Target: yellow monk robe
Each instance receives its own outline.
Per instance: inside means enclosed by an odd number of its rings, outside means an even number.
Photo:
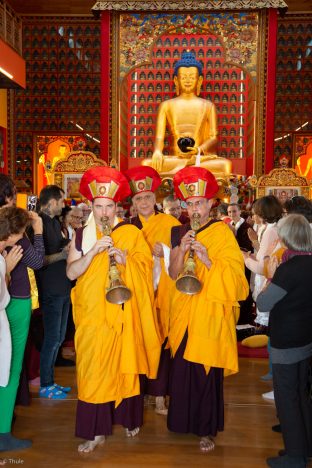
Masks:
[[[78,278],[76,285],[72,292],[73,308],[73,315],[76,329],[75,338],[78,391],[78,399],[88,403],[103,403],[115,401],[117,406],[122,400],[140,394],[139,374],[144,374],[150,378],[156,378],[159,362],[161,345],[156,330],[157,326],[153,317],[152,257],[148,246],[141,231],[134,226],[128,225],[123,225],[111,232],[114,246],[123,250],[127,250],[126,266],[118,265],[122,279],[132,293],[131,299],[123,305],[110,304],[105,298],[106,289],[109,285],[108,266],[108,255],[106,251],[95,256],[86,272]],[[96,237],[100,238],[102,234],[98,233]]]
[[[152,214],[146,222],[145,218],[139,215],[140,220],[142,224],[142,231],[147,242],[152,250],[156,242],[161,242],[170,248],[171,242],[171,228],[182,224],[177,219],[172,216],[167,214],[160,213],[158,214]],[[161,272],[156,294],[156,303],[159,331],[162,344],[168,335],[169,323],[169,309],[170,297],[175,286],[172,280],[166,272],[163,258],[160,259],[161,268]]]
[[[204,364],[207,374],[210,367],[224,368],[225,376],[238,371],[238,364],[236,334],[236,325],[239,315],[239,302],[247,297],[249,288],[244,273],[244,261],[234,236],[228,226],[221,222],[216,222],[197,234],[196,239],[207,247],[208,255],[213,264],[209,271],[195,255],[196,265],[196,273],[203,286],[201,292],[192,296],[181,293],[175,289],[171,302],[170,315],[169,344],[174,356],[187,330],[188,338],[184,355],[184,359],[196,363]]]

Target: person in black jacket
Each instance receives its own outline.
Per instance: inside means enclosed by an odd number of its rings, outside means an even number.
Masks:
[[[252,243],[248,235],[248,231],[250,226],[241,215],[241,210],[240,206],[236,203],[229,203],[227,210],[228,214],[231,219],[230,223],[227,223],[232,230],[236,238],[237,242],[239,246],[242,251],[249,252],[253,253],[253,248]],[[239,319],[238,324],[252,324],[254,319],[253,314],[253,301],[251,291],[245,301],[240,301],[240,315]],[[250,283],[251,273],[249,269],[245,267],[245,275],[249,285]]]
[[[43,343],[40,355],[40,386],[39,395],[41,398],[58,399],[65,399],[71,387],[64,387],[55,383],[54,376],[54,367],[59,349],[65,337],[70,303],[71,282],[66,275],[66,263],[69,247],[69,239],[65,239],[62,234],[61,227],[58,217],[61,213],[64,206],[64,191],[55,185],[48,185],[41,190],[39,199],[40,205],[40,215],[42,219],[43,227],[43,237],[45,249],[44,265],[36,274],[39,296],[39,300],[43,315],[44,337]]]
[[[270,260],[268,269],[271,280],[267,288],[257,296],[257,305],[260,311],[270,311],[269,328],[273,369],[273,383],[276,408],[280,420],[282,433],[286,452],[277,457],[268,458],[267,462],[270,467],[300,468],[306,467],[308,457],[312,455],[312,406],[308,387],[310,366],[312,353],[312,300],[311,289],[312,253],[312,231],[308,222],[302,215],[292,214],[278,221],[278,236],[286,248],[283,255],[281,264],[277,269],[277,260],[275,256]]]

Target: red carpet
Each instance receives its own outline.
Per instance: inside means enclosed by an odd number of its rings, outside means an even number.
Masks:
[[[244,346],[242,346],[240,342],[237,343],[238,347],[238,353],[239,357],[259,358],[268,358],[268,354],[267,347],[255,348],[251,348]]]

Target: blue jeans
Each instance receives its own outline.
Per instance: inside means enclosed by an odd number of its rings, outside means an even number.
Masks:
[[[42,294],[40,300],[43,316],[44,338],[40,356],[40,373],[41,387],[51,386],[54,382],[54,367],[58,352],[61,345],[65,338],[70,302],[70,295],[60,296],[49,294]]]

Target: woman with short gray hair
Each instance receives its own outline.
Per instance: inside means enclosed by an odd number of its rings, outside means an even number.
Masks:
[[[276,257],[272,257],[269,263],[269,270],[270,282],[265,290],[258,295],[257,306],[260,311],[270,311],[269,328],[273,369],[273,383],[276,408],[280,420],[285,449],[278,457],[269,458],[267,462],[270,467],[290,467],[303,468],[307,466],[307,460],[312,454],[312,406],[308,390],[310,364],[312,353],[312,296],[311,291],[312,251],[312,231],[308,221],[302,215],[292,214],[279,221],[277,227],[280,240],[286,248],[282,258],[282,263],[278,267]]]
[[[312,240],[312,232],[311,227],[309,223],[303,215],[297,214],[291,214],[286,217],[281,219],[278,223],[277,228],[279,238],[288,249],[294,252],[311,252]]]

